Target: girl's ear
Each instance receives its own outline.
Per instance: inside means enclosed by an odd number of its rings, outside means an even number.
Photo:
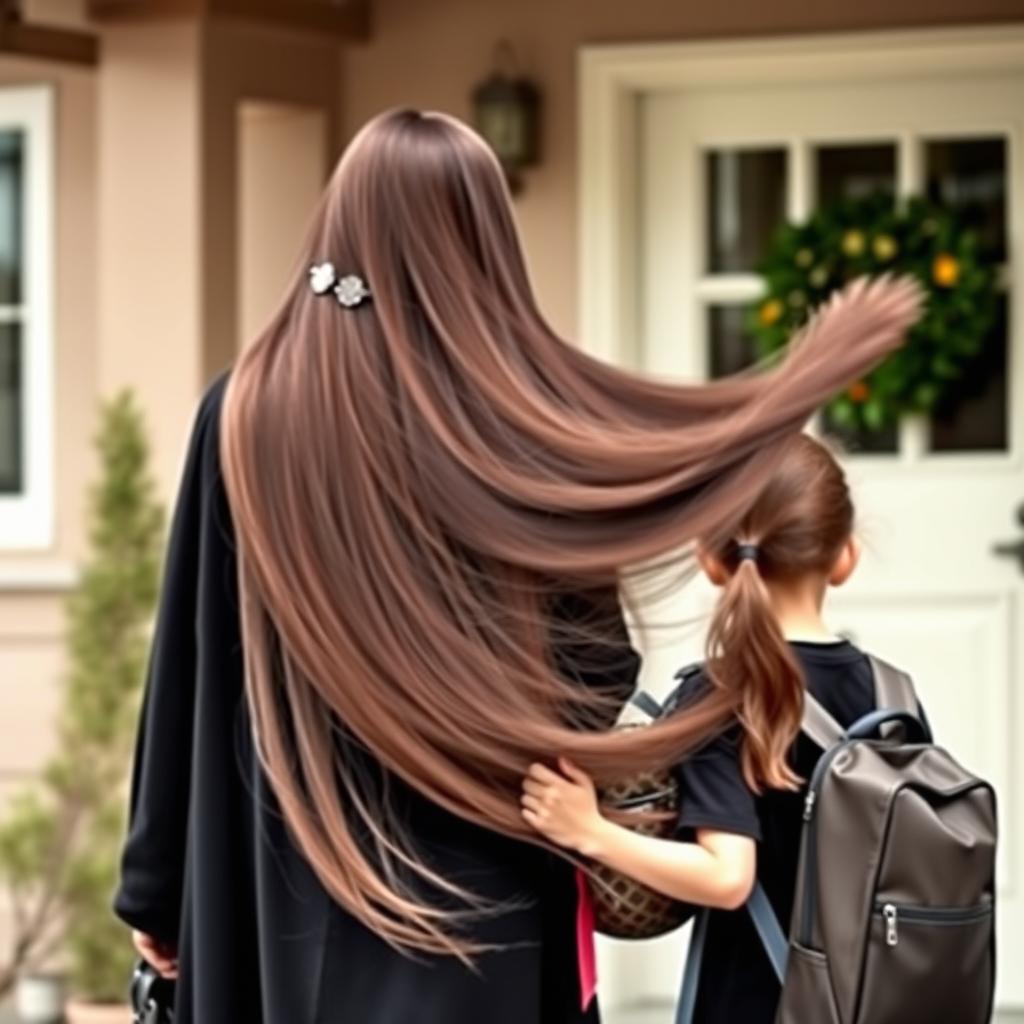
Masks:
[[[705,548],[698,546],[697,551],[697,558],[703,572],[710,582],[714,585],[720,587],[725,585],[729,579],[729,575],[723,564]]]
[[[850,578],[858,565],[862,551],[862,547],[858,539],[851,535],[844,544],[828,578],[829,586],[841,586]]]

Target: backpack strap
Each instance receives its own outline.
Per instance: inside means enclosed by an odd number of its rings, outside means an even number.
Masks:
[[[689,945],[675,1019],[675,1024],[691,1024],[694,1015],[705,946],[710,912],[707,908],[702,908],[695,918]]]
[[[845,731],[836,720],[810,692],[805,690],[803,716],[800,730],[824,751],[842,740]]]
[[[919,705],[915,689],[910,676],[887,662],[872,655],[867,656],[872,669],[874,680],[875,701],[877,709],[896,710],[905,711],[915,716],[919,715]]]
[[[662,716],[664,712],[663,706],[649,692],[642,690],[638,690],[631,697],[629,703],[640,712],[652,720],[656,720]]]
[[[788,940],[759,880],[755,885],[745,906],[780,985],[784,980],[788,956]],[[710,911],[707,907],[700,911],[695,921],[685,966],[675,1020],[675,1024],[691,1024],[695,1010]]]

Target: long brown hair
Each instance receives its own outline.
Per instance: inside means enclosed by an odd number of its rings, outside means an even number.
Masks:
[[[518,812],[520,778],[533,760],[564,753],[601,778],[676,760],[718,728],[735,709],[736,693],[718,688],[688,713],[650,730],[611,735],[573,729],[573,713],[602,697],[582,694],[557,669],[546,624],[552,587],[612,587],[628,566],[675,557],[696,537],[729,525],[766,481],[812,409],[895,347],[918,313],[919,292],[905,282],[859,283],[818,317],[781,366],[766,373],[695,386],[672,385],[605,365],[557,336],[535,305],[500,165],[480,138],[452,117],[402,110],[382,115],[357,134],[332,177],[303,255],[306,265],[324,260],[367,281],[373,299],[350,311],[311,291],[304,273],[297,276],[276,316],[232,372],[224,414],[221,455],[238,538],[248,695],[261,756],[287,821],[307,858],[332,896],[386,940],[402,948],[463,955],[476,951],[456,930],[451,914],[429,904],[398,878],[410,872],[448,890],[337,757],[337,723],[390,772],[456,815],[512,836],[534,839]],[[357,830],[374,841],[369,852],[356,838]]]
[[[704,546],[729,574],[713,615],[707,641],[707,669],[717,687],[737,694],[737,715],[744,728],[742,763],[746,781],[756,790],[762,785],[779,788],[791,787],[797,780],[785,756],[800,727],[805,690],[802,672],[773,612],[767,584],[827,577],[853,529],[854,511],[844,472],[826,446],[803,434],[786,451],[770,479],[735,527],[733,535]],[[756,557],[740,557],[744,545],[756,548]]]

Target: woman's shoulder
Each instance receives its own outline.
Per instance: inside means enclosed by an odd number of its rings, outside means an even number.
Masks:
[[[223,371],[210,382],[201,396],[193,414],[187,458],[187,464],[194,464],[205,472],[219,475],[219,452],[220,422],[230,371]]]
[[[200,400],[196,417],[197,426],[211,427],[216,431],[219,427],[220,416],[223,406],[231,371],[229,369],[221,372],[208,384]]]

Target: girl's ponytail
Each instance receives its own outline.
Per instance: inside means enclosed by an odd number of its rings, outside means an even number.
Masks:
[[[803,434],[789,444],[771,478],[729,534],[703,540],[703,550],[717,562],[728,576],[710,625],[706,654],[708,674],[716,691],[729,695],[745,733],[741,760],[746,781],[752,787],[792,788],[798,780],[787,760],[787,753],[799,730],[803,713],[804,683],[801,668],[783,634],[772,607],[770,587],[812,582],[824,589],[828,577],[853,529],[854,512],[843,470],[827,447]]]
[[[714,685],[732,692],[744,734],[741,763],[747,784],[757,793],[764,786],[775,788],[793,788],[799,780],[787,762],[787,752],[799,730],[803,710],[804,684],[801,670],[772,612],[768,590],[758,570],[755,556],[739,557],[734,553],[735,566],[721,595],[710,625],[707,643],[707,671]]]

